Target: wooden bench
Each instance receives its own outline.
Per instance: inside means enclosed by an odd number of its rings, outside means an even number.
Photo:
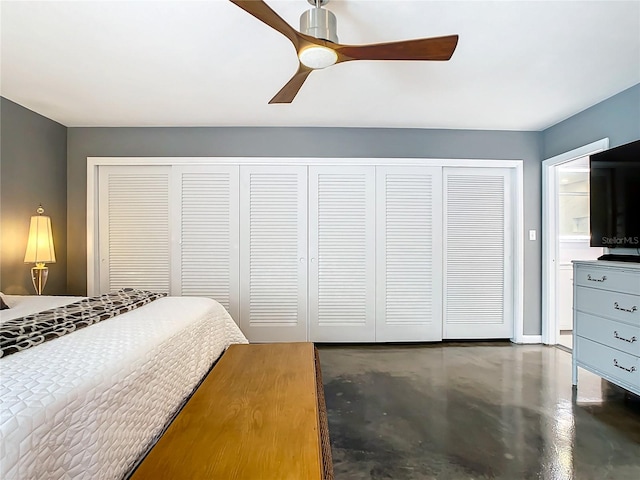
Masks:
[[[209,479],[216,480],[236,479],[241,480],[324,480],[333,478],[325,408],[317,354],[312,343],[283,343],[258,345],[231,345],[133,475],[132,480],[154,479],[191,480]]]

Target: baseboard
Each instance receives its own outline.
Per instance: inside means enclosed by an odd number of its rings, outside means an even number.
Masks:
[[[512,340],[513,343],[524,344],[542,344],[542,335],[522,335],[519,339],[519,341],[516,341]]]

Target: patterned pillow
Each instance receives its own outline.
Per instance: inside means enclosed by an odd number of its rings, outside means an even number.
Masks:
[[[10,309],[9,308],[9,306],[5,303],[3,298],[0,295],[0,310]]]

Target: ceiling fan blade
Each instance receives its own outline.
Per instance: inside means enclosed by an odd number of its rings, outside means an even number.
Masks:
[[[262,0],[229,0],[233,3],[264,23],[282,34],[290,40],[294,45],[297,50],[299,48],[300,38],[300,33],[298,32],[285,21]]]
[[[307,67],[300,63],[298,70],[285,86],[269,101],[269,104],[280,103],[291,103],[297,94],[306,79],[313,70],[311,68]]]
[[[449,60],[454,52],[458,42],[458,35],[451,35],[449,36],[437,37],[367,45],[337,45],[333,48],[338,52],[339,57],[338,62],[354,60]]]

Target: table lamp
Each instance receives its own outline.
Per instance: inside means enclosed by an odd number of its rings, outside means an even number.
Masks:
[[[26,263],[35,263],[35,265],[31,270],[33,285],[38,295],[41,295],[47,281],[48,275],[48,268],[44,263],[56,263],[50,216],[43,215],[44,210],[40,204],[37,210],[38,215],[31,217],[28,241],[24,261]]]

